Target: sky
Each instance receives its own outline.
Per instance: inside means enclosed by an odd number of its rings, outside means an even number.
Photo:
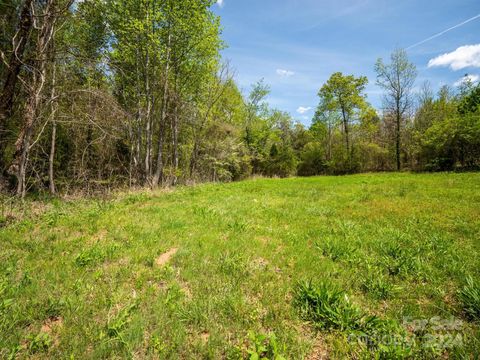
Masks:
[[[223,29],[222,37],[227,46],[222,52],[223,58],[229,61],[235,73],[236,80],[245,95],[249,92],[252,84],[263,78],[272,90],[267,100],[271,106],[290,113],[297,120],[309,125],[318,101],[317,92],[333,72],[368,76],[369,82],[366,91],[369,102],[379,110],[382,105],[382,91],[376,84],[374,65],[378,58],[382,58],[387,62],[392,51],[398,47],[407,49],[410,60],[416,65],[418,74],[414,90],[419,89],[424,81],[428,80],[435,91],[443,85],[455,86],[467,73],[473,81],[480,80],[480,0],[472,0],[260,0],[218,0],[213,9],[220,16]]]

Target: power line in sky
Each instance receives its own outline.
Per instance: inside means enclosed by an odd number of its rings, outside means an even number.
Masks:
[[[479,18],[480,18],[480,14],[477,15],[462,22],[449,28],[430,37],[412,45],[406,48],[406,50],[409,50],[415,47],[425,43],[442,35],[448,32],[464,25]]]

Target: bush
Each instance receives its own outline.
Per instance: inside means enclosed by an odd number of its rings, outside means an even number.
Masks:
[[[270,152],[270,156],[266,162],[266,167],[265,171],[266,175],[271,176],[287,177],[295,174],[297,166],[297,160],[294,152],[291,147],[287,146],[277,146],[276,144],[272,144]]]
[[[322,174],[326,172],[325,157],[324,150],[322,144],[315,142],[311,142],[306,144],[300,156],[301,160],[298,169],[298,176],[313,176]]]

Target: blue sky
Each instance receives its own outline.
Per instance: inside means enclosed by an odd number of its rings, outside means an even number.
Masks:
[[[222,17],[223,38],[228,46],[223,52],[223,57],[228,60],[235,71],[237,83],[246,94],[250,90],[251,84],[262,78],[271,86],[271,94],[268,100],[271,106],[291,113],[293,117],[308,125],[318,102],[317,91],[333,72],[340,71],[346,74],[364,75],[369,78],[367,93],[369,101],[377,108],[381,108],[381,91],[375,84],[374,64],[379,56],[387,60],[394,47],[406,48],[480,14],[480,0],[440,0],[434,1],[408,0],[219,0],[213,10]],[[445,84],[453,85],[467,73],[476,78],[480,73],[480,17],[408,50],[410,60],[416,64],[418,72],[417,87],[428,79],[435,90]]]

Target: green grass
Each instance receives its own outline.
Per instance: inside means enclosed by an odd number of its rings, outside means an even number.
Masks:
[[[211,184],[180,188],[172,192],[135,193],[116,197],[110,201],[52,202],[44,215],[11,223],[0,230],[0,358],[72,358],[76,359],[125,358],[234,358],[302,359],[320,351],[334,358],[423,358],[480,356],[479,303],[480,259],[480,173],[464,174],[373,174],[338,177],[260,179],[228,184]],[[157,264],[159,256],[174,248],[179,249],[164,265]],[[449,335],[460,336],[461,342],[439,342]],[[401,344],[385,343],[380,336],[404,340]],[[437,325],[448,320],[447,328]]]

